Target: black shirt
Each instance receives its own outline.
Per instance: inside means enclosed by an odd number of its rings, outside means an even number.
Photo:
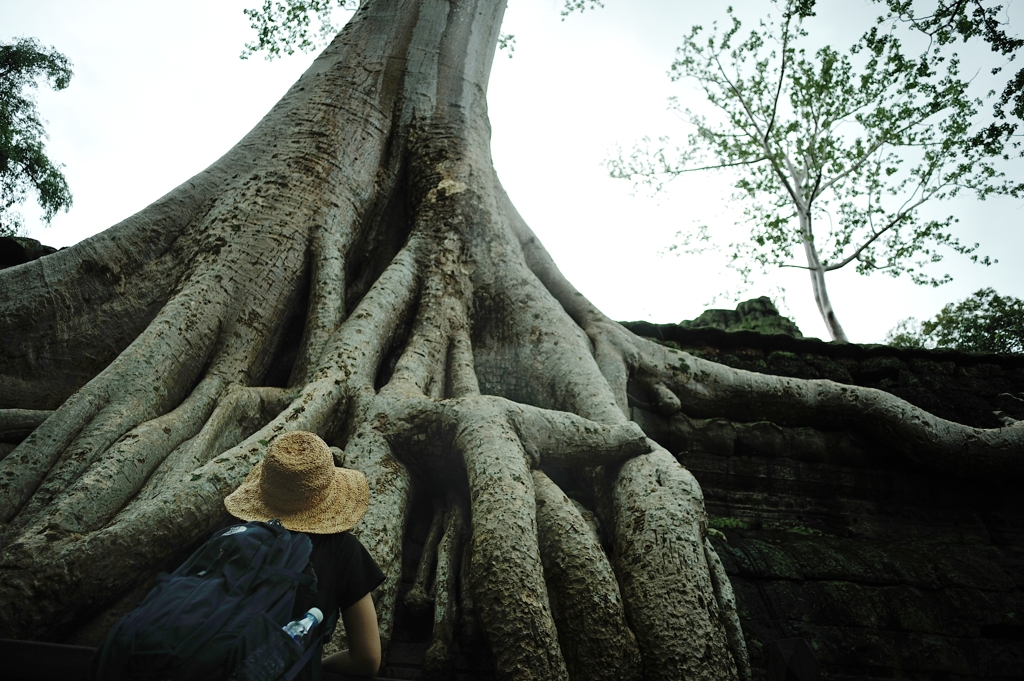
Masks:
[[[300,585],[293,609],[293,619],[299,619],[312,607],[317,607],[323,612],[326,626],[334,615],[352,606],[384,581],[385,575],[356,537],[346,531],[334,534],[308,534],[312,544],[310,564],[316,577],[316,591]],[[313,679],[320,678],[319,658],[310,663],[295,679]],[[325,632],[324,644],[328,642],[333,629]]]
[[[382,583],[386,577],[374,560],[354,535],[346,531],[341,533],[324,535],[308,534],[313,546],[310,560],[316,579],[316,593],[305,587],[298,587],[293,614],[295,619],[302,617],[311,607],[318,607],[328,619],[334,612],[347,609]]]

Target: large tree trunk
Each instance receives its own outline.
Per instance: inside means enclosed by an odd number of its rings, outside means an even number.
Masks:
[[[504,4],[491,0],[385,0],[368,2],[259,126],[215,164],[133,217],[72,248],[0,274],[0,440],[21,443],[0,462],[0,637],[63,640],[98,616],[131,607],[134,589],[223,517],[222,498],[239,484],[273,435],[297,428],[320,433],[370,479],[373,503],[357,531],[389,578],[375,593],[385,645],[391,635],[410,487],[437,490],[438,536],[426,556],[438,562],[433,589],[437,624],[427,666],[443,672],[459,609],[473,604],[503,678],[731,678],[747,672],[746,654],[727,580],[710,544],[700,486],[686,469],[627,420],[629,399],[671,413],[856,429],[925,464],[973,475],[1021,475],[1022,427],[983,431],[942,421],[878,391],[755,375],[715,365],[635,337],[600,313],[564,279],[505,195],[491,164],[485,94]],[[602,536],[584,520],[594,514]]]

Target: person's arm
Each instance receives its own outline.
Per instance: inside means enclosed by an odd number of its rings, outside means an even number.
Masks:
[[[329,656],[322,661],[323,670],[333,673],[373,677],[377,672],[381,662],[381,645],[377,617],[373,601],[370,595],[366,594],[363,598],[341,612],[349,648]]]

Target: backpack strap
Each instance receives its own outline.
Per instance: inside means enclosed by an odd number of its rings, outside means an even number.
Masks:
[[[310,645],[295,664],[278,681],[292,681],[312,659],[313,654],[321,652],[324,648],[323,644],[324,640],[324,636],[327,632],[326,628]]]
[[[323,644],[324,638],[332,634],[339,618],[338,612],[336,610],[331,616],[327,618],[321,630],[320,634],[299,659],[278,681],[292,681],[299,673],[311,660],[314,654],[320,654],[323,648]]]
[[[322,635],[306,650],[300,658],[284,675],[280,677],[279,681],[292,681],[299,673],[311,660],[314,654],[319,653],[322,649]]]
[[[293,570],[272,566],[266,566],[262,568],[263,572],[266,576],[275,576],[284,578],[293,581],[302,586],[306,586],[315,590],[316,580],[316,576],[300,571]]]

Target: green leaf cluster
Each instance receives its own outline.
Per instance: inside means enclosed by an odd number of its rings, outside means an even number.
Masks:
[[[283,55],[293,55],[296,50],[307,53],[323,47],[339,32],[340,27],[333,25],[332,14],[335,9],[354,10],[360,6],[359,0],[265,0],[261,9],[243,9],[257,35],[256,41],[245,45],[241,58],[246,60],[250,55],[266,50],[266,59],[270,60]]]
[[[1024,300],[1010,296],[1000,296],[991,288],[985,288],[976,292],[967,299],[946,305],[933,319],[922,321],[911,318],[903,320],[887,334],[886,343],[895,347],[916,348],[949,348],[972,352],[999,353],[1024,353]]]
[[[561,13],[563,20],[570,14],[574,12],[583,12],[587,9],[595,9],[604,6],[602,0],[565,0]]]
[[[59,164],[55,165],[46,155],[45,142],[48,137],[36,106],[35,91],[40,77],[46,78],[55,91],[66,88],[72,76],[71,64],[66,57],[52,48],[44,48],[33,38],[21,38],[0,46],[0,236],[18,234],[22,228],[22,219],[15,207],[24,203],[30,192],[34,192],[43,211],[43,218],[48,225],[58,210],[68,210],[72,202],[72,196]]]

